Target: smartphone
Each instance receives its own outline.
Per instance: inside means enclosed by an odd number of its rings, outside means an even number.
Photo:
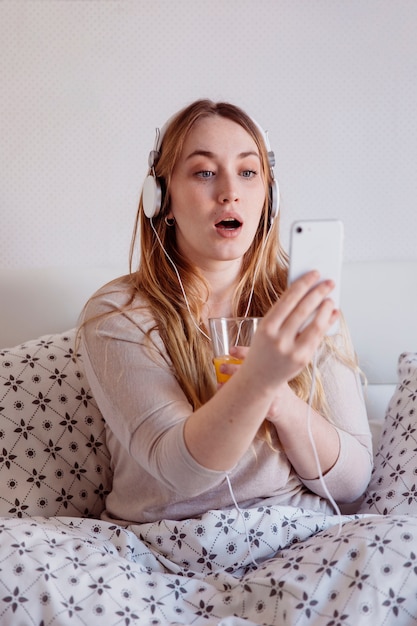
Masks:
[[[319,219],[317,220],[303,220],[294,222],[291,227],[290,234],[290,255],[288,279],[288,285],[310,270],[318,270],[320,274],[319,283],[323,280],[332,279],[336,286],[328,296],[334,301],[336,309],[340,307],[341,279],[344,232],[343,222],[336,219]],[[337,321],[326,334],[331,335],[337,332],[339,325]]]

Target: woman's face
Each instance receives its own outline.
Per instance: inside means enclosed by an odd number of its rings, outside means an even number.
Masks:
[[[213,116],[200,119],[194,124],[186,138],[181,155],[173,171],[170,188],[171,206],[169,216],[175,218],[176,238],[179,251],[201,270],[214,270],[220,263],[231,262],[239,266],[243,256],[250,246],[257,230],[265,201],[265,189],[259,152],[255,142],[245,129],[231,120],[218,116]]]

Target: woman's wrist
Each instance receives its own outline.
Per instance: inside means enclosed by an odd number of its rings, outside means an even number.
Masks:
[[[276,391],[274,398],[268,410],[266,418],[278,428],[281,426],[285,426],[285,420],[294,424],[294,416],[299,415],[301,401],[287,383],[282,383]]]

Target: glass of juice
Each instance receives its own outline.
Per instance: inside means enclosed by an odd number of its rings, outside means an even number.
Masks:
[[[229,375],[220,372],[220,366],[224,363],[229,363],[240,364],[242,360],[230,355],[230,348],[234,346],[249,346],[253,336],[261,319],[256,317],[235,317],[231,318],[222,317],[218,318],[209,318],[209,327],[213,350],[213,362],[215,367],[217,382],[224,383],[229,379]]]

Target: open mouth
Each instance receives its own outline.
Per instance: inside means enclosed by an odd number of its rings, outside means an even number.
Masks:
[[[215,224],[216,228],[217,228],[229,230],[234,230],[239,228],[242,224],[240,221],[234,218],[227,218]]]

